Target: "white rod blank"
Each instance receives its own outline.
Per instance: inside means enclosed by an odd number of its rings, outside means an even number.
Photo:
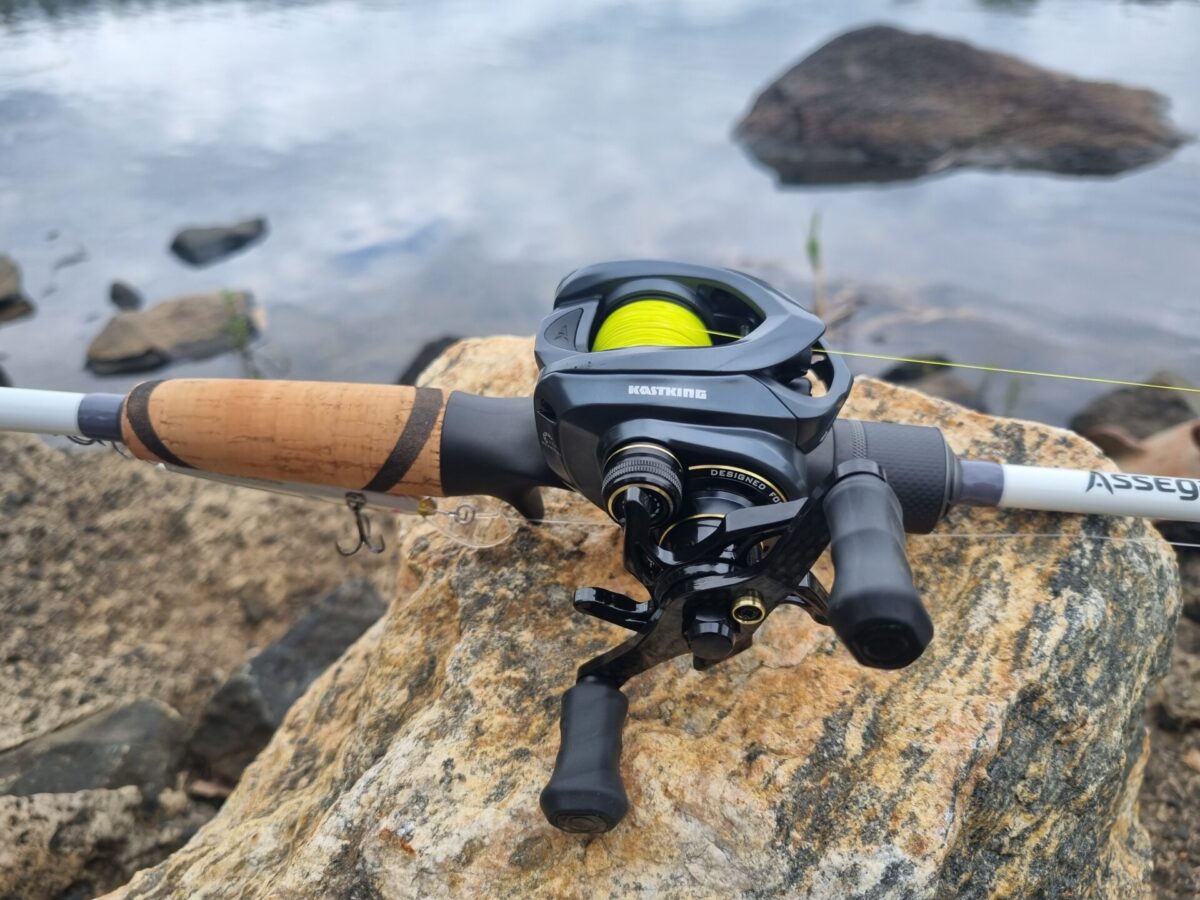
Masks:
[[[0,431],[10,431],[65,435],[81,435],[78,417],[80,405],[86,394],[16,388],[0,388]]]
[[[1200,480],[1188,478],[1130,474],[1106,471],[1057,469],[1003,464],[1003,491],[997,505],[1001,507],[1073,513],[1145,517],[1175,521],[1200,522]]]

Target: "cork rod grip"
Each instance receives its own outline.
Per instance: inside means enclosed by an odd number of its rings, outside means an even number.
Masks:
[[[120,416],[123,440],[133,454],[142,459],[229,476],[305,483],[400,495],[441,496],[441,436],[445,404],[442,390],[399,386],[313,382],[218,379],[181,379],[141,383],[128,394]]]

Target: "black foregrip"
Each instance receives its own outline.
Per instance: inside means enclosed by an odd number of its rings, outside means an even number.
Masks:
[[[933,636],[933,625],[913,584],[911,571],[906,558],[901,506],[886,480],[868,472],[857,472],[836,482],[822,501],[828,525],[835,576],[827,616],[835,632],[859,662],[873,668],[894,669],[909,665],[920,656]]]
[[[901,505],[904,530],[910,533],[928,533],[935,528],[953,501],[957,490],[959,466],[941,431],[932,427],[844,419],[836,422],[824,440],[809,456],[809,473],[813,483],[819,483],[841,463],[854,459],[870,459],[880,465]]]
[[[510,503],[529,518],[541,518],[542,504],[537,492],[538,487],[561,485],[561,480],[548,468],[540,445],[534,417],[532,398],[508,398],[486,397],[455,391],[449,395],[443,420],[440,453],[441,486],[445,496],[491,495]]]
[[[563,698],[561,717],[561,743],[552,778],[540,796],[540,805],[548,821],[563,831],[581,833],[597,833],[609,831],[617,825],[627,812],[628,804],[619,769],[623,726],[628,707],[626,696],[609,681],[587,677],[567,691]]]

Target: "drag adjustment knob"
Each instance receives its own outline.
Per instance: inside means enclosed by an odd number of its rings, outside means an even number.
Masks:
[[[683,489],[680,464],[668,450],[653,444],[632,444],[620,449],[610,456],[605,466],[601,489],[605,504],[611,516],[619,523],[623,522],[624,495],[632,488],[639,488],[647,503],[652,525],[661,525],[670,520],[681,505]]]

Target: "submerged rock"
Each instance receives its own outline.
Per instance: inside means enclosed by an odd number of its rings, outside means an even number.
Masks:
[[[1085,435],[1103,426],[1118,426],[1125,429],[1135,438],[1146,438],[1164,429],[1179,425],[1200,416],[1200,394],[1187,391],[1165,390],[1149,387],[1120,387],[1106,392],[1090,402],[1069,421],[1072,430]],[[1147,377],[1144,383],[1174,387],[1196,388],[1196,384],[1171,371],[1157,371]]]
[[[176,257],[193,266],[204,266],[217,262],[258,242],[267,234],[267,219],[260,217],[226,225],[185,228],[176,234],[169,249]]]
[[[0,323],[15,320],[30,315],[34,310],[33,304],[23,292],[20,269],[10,257],[0,254]]]
[[[938,632],[921,661],[899,673],[859,668],[827,629],[790,610],[774,614],[750,651],[700,674],[681,659],[632,680],[622,768],[633,810],[619,829],[598,838],[564,834],[546,825],[537,803],[558,751],[558,703],[580,663],[624,638],[625,632],[571,612],[570,594],[579,584],[634,589],[621,569],[619,532],[582,500],[550,491],[548,517],[596,524],[520,528],[509,544],[482,550],[464,548],[421,519],[402,526],[402,596],[301,698],[215,818],[181,853],[132,879],[125,898],[205,895],[317,897],[571,896],[961,896],[1145,895],[1149,846],[1134,805],[1146,752],[1143,712],[1147,690],[1164,670],[1180,599],[1173,556],[1143,522],[960,510],[943,526],[946,533],[1028,531],[1062,536],[1012,541],[913,538],[908,545],[915,575]],[[983,416],[900,388],[863,378],[848,403],[847,415],[939,425],[963,455],[1031,463],[1098,467],[1104,461],[1088,443],[1059,429]],[[535,377],[529,340],[499,339],[461,341],[430,368],[423,380],[443,387],[515,395],[528,393]],[[1137,537],[1137,542],[1089,540],[1097,536]]]
[[[259,317],[250,293],[225,291],[219,293],[189,296],[162,302],[145,311],[119,313],[109,321],[87,350],[86,368],[101,375],[152,370],[178,359],[204,359],[227,351],[244,349],[259,332]]]
[[[253,657],[215,693],[202,715],[188,748],[200,766],[213,776],[235,783],[244,769],[262,749],[283,720],[287,711],[312,682],[380,617],[386,607],[370,582],[360,578],[347,582],[322,599],[277,641]]]
[[[903,362],[891,367],[880,376],[885,381],[907,387],[929,395],[948,400],[979,412],[988,412],[979,390],[968,384],[952,370],[948,358],[938,355],[930,355],[927,362]]]
[[[1038,170],[1075,175],[1111,175],[1157,161],[1186,139],[1163,115],[1164,99],[1152,91],[1078,79],[959,41],[879,25],[850,31],[824,45],[767,87],[735,129],[747,149],[788,183],[830,183],[905,179],[961,167]]]
[[[141,293],[126,282],[117,280],[111,283],[109,291],[110,302],[119,309],[125,311],[132,311],[140,309],[144,303]]]

